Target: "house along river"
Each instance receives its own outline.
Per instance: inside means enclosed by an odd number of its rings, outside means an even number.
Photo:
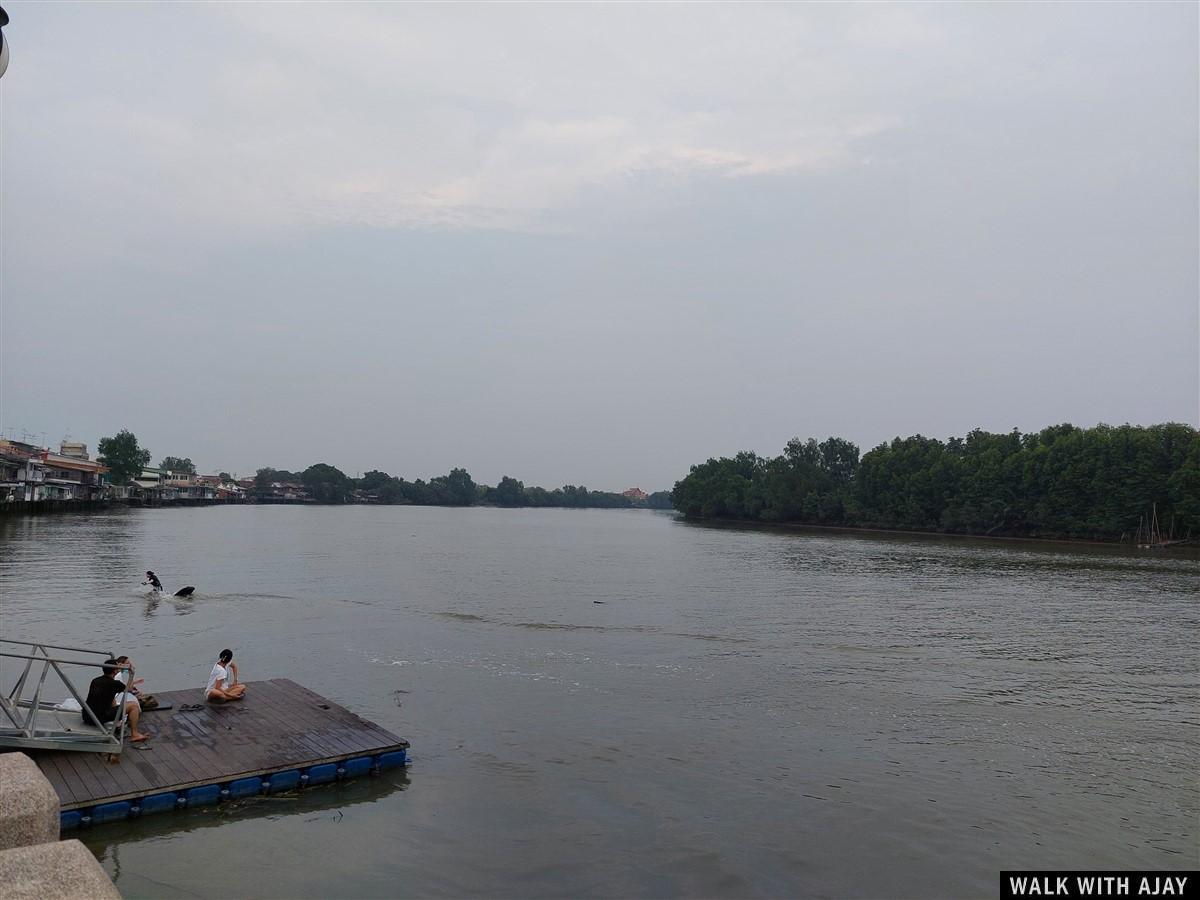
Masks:
[[[151,691],[202,686],[218,650],[233,647],[244,679],[291,678],[412,741],[414,765],[403,774],[96,828],[80,834],[127,897],[497,896],[508,897],[996,896],[999,869],[1196,868],[1200,860],[1200,685],[1198,665],[1200,558],[1099,547],[704,527],[657,512],[346,507],[246,507],[0,518],[0,621],[4,635],[126,651]],[[151,567],[169,590],[195,584],[193,599],[149,601],[137,583]]]

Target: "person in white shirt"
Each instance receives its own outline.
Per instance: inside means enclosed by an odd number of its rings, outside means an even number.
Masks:
[[[126,703],[134,703],[141,707],[138,685],[144,682],[144,679],[137,679],[130,682],[134,670],[133,665],[128,656],[123,655],[115,658],[120,668],[114,677],[128,687],[128,692],[123,695]],[[114,705],[118,705],[122,698],[114,698]]]
[[[205,697],[206,701],[217,703],[243,699],[246,689],[244,684],[239,683],[237,667],[232,661],[233,654],[231,650],[225,648],[220,654],[210,674],[205,691]]]

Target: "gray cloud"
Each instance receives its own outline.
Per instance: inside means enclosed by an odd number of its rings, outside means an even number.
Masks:
[[[788,436],[842,434],[868,446],[897,434],[1038,427],[1055,422],[1197,420],[1197,12],[1192,5],[336,6],[183,6],[10,4],[14,61],[4,82],[3,424],[91,440],[127,425],[156,453],[190,455],[208,470],[329,461],[353,472],[375,466],[416,478],[464,464],[483,481],[508,473],[535,483],[665,487],[704,456],[747,448],[776,453]]]

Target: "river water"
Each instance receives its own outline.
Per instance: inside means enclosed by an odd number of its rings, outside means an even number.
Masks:
[[[650,511],[247,506],[0,518],[0,624],[3,635],[127,651],[150,691],[202,686],[216,652],[234,647],[244,680],[288,676],[412,741],[408,772],[274,798],[99,827],[80,834],[127,897],[492,897],[928,897],[996,896],[1000,869],[1195,868],[1200,860],[1200,684],[1198,654],[1200,556],[1143,556],[1114,548],[704,527]],[[155,568],[168,590],[195,584],[193,599],[148,601],[138,583],[146,568]]]

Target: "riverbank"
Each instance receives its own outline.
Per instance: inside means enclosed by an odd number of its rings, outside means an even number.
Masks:
[[[98,500],[62,500],[10,501],[0,505],[0,514],[89,512],[117,508],[165,508],[207,506],[243,506],[247,505],[329,507],[349,506],[396,507],[420,507],[458,509],[477,508],[506,509],[591,509],[654,510],[647,506],[515,506],[483,502],[466,505],[407,503],[382,503],[357,500],[345,503],[320,502],[308,497],[285,497],[268,495],[228,499],[177,498],[173,499],[121,498]]]
[[[247,501],[243,499],[207,499],[189,498],[167,499],[115,498],[99,500],[69,500],[10,501],[0,505],[0,514],[31,514],[85,512],[101,511],[116,508],[163,508],[228,505],[244,505]]]
[[[920,538],[1009,543],[1033,543],[1045,545],[1086,546],[1133,549],[1136,545],[1130,541],[1094,539],[952,533],[929,530],[898,529],[858,526],[830,526],[801,523],[772,523],[710,517],[695,517],[680,514],[680,519],[692,524],[742,528],[753,530],[763,530],[810,531],[816,533],[838,533],[866,535],[916,537]],[[1193,540],[1189,542],[1176,542],[1170,546],[1144,551],[1150,553],[1157,553],[1181,551],[1200,554],[1200,541]]]
[[[836,526],[788,522],[764,522],[714,517],[703,517],[678,514],[680,519],[694,525],[753,530],[907,537],[995,542],[1004,544],[1033,543],[1041,545],[1084,546],[1133,549],[1137,546],[1131,541],[1099,539],[957,533],[926,530],[840,525]],[[281,505],[313,507],[352,506],[464,509],[473,507],[427,507],[423,504],[322,504],[307,500],[268,497],[232,500],[222,499],[186,499],[164,500],[120,499],[96,501],[58,501],[12,502],[0,506],[0,515],[39,514],[86,513],[122,508],[173,508],[211,506]],[[1144,551],[1148,553],[1181,553],[1185,555],[1200,555],[1200,541],[1192,540]],[[472,508],[507,509],[557,509],[570,507],[503,507],[480,502]]]

